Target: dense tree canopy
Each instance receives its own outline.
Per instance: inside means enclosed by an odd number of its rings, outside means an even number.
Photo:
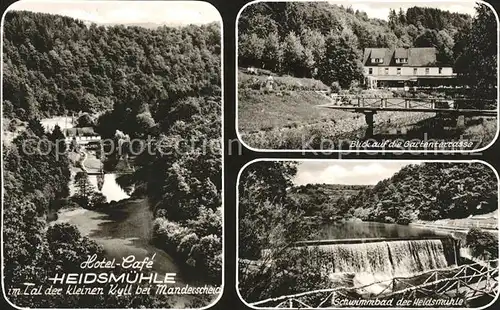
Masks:
[[[52,202],[68,196],[69,161],[65,152],[58,161],[53,160],[54,154],[45,155],[36,153],[30,157],[20,151],[22,141],[29,139],[40,140],[45,134],[37,118],[84,112],[79,125],[92,125],[101,136],[123,142],[116,151],[128,148],[132,137],[151,144],[134,158],[134,173],[119,180],[125,187],[134,185],[137,196],[145,193],[150,199],[155,216],[153,239],[158,247],[167,250],[187,268],[193,268],[195,274],[216,284],[221,282],[222,259],[221,168],[221,72],[220,25],[216,23],[178,27],[161,26],[151,29],[134,26],[100,26],[61,16],[27,12],[10,12],[5,16],[4,37],[4,58],[3,101],[5,117],[28,121],[28,131],[18,136],[9,148],[4,148],[5,184],[8,200],[5,213],[12,220],[5,221],[6,259],[6,282],[7,286],[28,281],[42,283],[47,273],[60,267],[60,259],[49,255],[60,248],[67,257],[72,247],[76,252],[70,261],[95,250],[94,244],[69,227],[61,227],[45,236],[46,224],[44,217]],[[78,304],[79,300],[65,301],[40,301],[44,307],[57,305],[87,307],[156,307],[168,307],[167,296],[156,298],[140,297],[111,300],[91,300]],[[80,174],[80,197],[85,197],[92,206],[102,203],[102,195],[88,196],[88,178]],[[48,137],[51,144],[61,137],[62,131],[57,127]],[[61,244],[60,235],[72,236],[67,244]],[[173,236],[172,230],[186,232]],[[111,153],[107,159],[120,157]],[[110,168],[119,161],[111,161]],[[26,305],[35,305],[26,300]]]
[[[310,215],[333,217],[337,219],[354,217],[370,221],[406,224],[417,219],[428,220],[434,220],[448,218],[465,218],[472,215],[487,213],[498,209],[497,177],[490,167],[477,163],[425,163],[418,165],[409,165],[404,167],[390,178],[382,180],[374,186],[359,187],[356,191],[343,189],[341,195],[332,191],[331,186],[336,187],[341,185],[314,184],[294,188],[292,193],[307,205]]]
[[[326,276],[320,274],[319,270],[309,265],[307,261],[302,260],[303,254],[299,255],[290,251],[289,247],[293,242],[309,238],[313,231],[313,227],[304,218],[303,206],[295,199],[288,194],[293,184],[292,180],[297,171],[295,162],[256,162],[248,166],[242,171],[238,185],[239,195],[239,207],[238,211],[239,223],[238,231],[239,247],[239,289],[245,300],[252,301],[259,300],[270,295],[279,295],[279,292],[302,292],[326,284]],[[259,263],[254,264],[250,261],[259,259]]]
[[[498,84],[497,86],[498,43],[498,39],[497,24],[494,12],[490,8],[484,4],[478,4],[476,8],[476,15],[469,30],[462,33],[457,33],[456,38],[457,43],[454,47],[453,51],[456,58],[455,69],[464,84],[471,86],[476,96],[483,97],[496,98]]]
[[[478,6],[478,15],[473,24],[471,16],[427,7],[412,7],[404,11],[391,9],[387,21],[375,18],[369,18],[365,12],[355,11],[350,7],[339,6],[321,2],[299,3],[256,3],[245,8],[240,17],[238,26],[239,66],[251,66],[268,69],[278,73],[290,74],[300,77],[316,77],[328,85],[335,81],[339,82],[342,87],[346,88],[361,77],[360,63],[364,48],[375,47],[395,48],[400,47],[436,47],[438,51],[437,61],[448,66],[453,65],[458,55],[454,52],[455,44],[461,42],[461,37],[473,27],[477,33],[476,40],[488,40],[489,44],[496,46],[495,30],[496,25],[491,9],[483,5]],[[489,63],[493,69],[497,67]]]
[[[292,185],[292,178],[297,171],[295,163],[279,162],[257,162],[244,169],[240,177],[239,188],[239,249],[240,257],[247,258],[259,258],[263,249],[268,248],[272,245],[277,247],[293,239],[293,234],[299,231],[290,227],[298,228],[301,224],[300,211],[289,203],[286,189]]]
[[[69,234],[63,239],[53,238],[55,232],[67,229],[76,231],[76,227],[64,228],[57,225],[47,230],[46,217],[49,211],[54,205],[64,203],[62,200],[68,195],[68,183],[70,179],[69,162],[67,155],[56,150],[54,143],[48,140],[45,132],[36,130],[39,135],[35,134],[31,127],[38,129],[37,122],[32,120],[30,127],[13,140],[9,146],[5,145],[3,150],[4,222],[3,240],[4,244],[4,278],[6,291],[27,282],[37,285],[46,283],[47,277],[59,272],[71,272],[77,265],[76,260],[84,258],[87,253],[95,253],[100,255],[102,250],[94,243],[78,234]],[[59,296],[8,296],[17,306],[45,307],[64,304],[64,298]],[[77,305],[79,301],[72,299],[67,301],[66,306]],[[72,244],[64,247],[58,247],[63,243]]]
[[[101,112],[115,108],[125,115],[132,114],[133,118],[144,103],[153,115],[175,103],[179,97],[207,95],[220,88],[220,29],[216,23],[201,26],[173,27],[162,26],[155,29],[136,27],[89,25],[81,21],[67,17],[38,13],[10,11],[6,14],[4,26],[4,59],[3,100],[5,116],[25,120],[35,117],[59,115],[69,112]],[[121,121],[125,122],[136,119],[126,118]]]
[[[356,195],[361,191],[369,188],[372,186],[364,185],[351,185],[329,184],[308,184],[306,185],[296,186],[290,189],[289,196],[296,200],[298,204],[302,206],[305,216],[322,216],[325,220],[340,219],[344,218],[350,207],[347,203],[347,199]]]

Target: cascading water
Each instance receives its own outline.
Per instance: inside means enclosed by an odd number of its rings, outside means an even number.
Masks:
[[[393,275],[398,276],[407,276],[418,272],[445,267],[448,265],[444,252],[444,248],[441,240],[419,240],[417,241],[400,241],[388,242],[389,251],[391,254],[393,270]]]
[[[349,273],[356,274],[365,273],[385,275],[390,277],[401,276],[408,276],[420,272],[433,269],[446,267],[448,263],[445,256],[443,244],[441,240],[407,240],[405,241],[388,241],[367,243],[322,245],[317,246],[321,253],[322,264],[327,265],[330,273]]]

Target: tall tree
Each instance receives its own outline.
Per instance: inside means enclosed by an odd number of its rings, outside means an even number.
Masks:
[[[349,40],[349,37],[332,34],[326,39],[326,52],[318,74],[320,79],[325,83],[329,85],[336,81],[340,84],[342,88],[349,88],[353,81],[358,81],[363,77],[362,73],[361,64],[358,57],[356,48],[353,41]]]
[[[52,132],[50,133],[49,138],[56,146],[57,150],[61,153],[65,153],[67,151],[67,147],[65,139],[65,136],[62,131],[59,125],[56,124]]]
[[[304,63],[304,47],[303,47],[299,37],[293,32],[290,32],[285,38],[283,44],[283,61],[285,68],[287,68],[288,73],[296,74],[300,76],[301,73],[303,73]]]
[[[498,39],[496,29],[497,25],[494,12],[487,6],[479,3],[476,7],[476,14],[470,32],[467,36],[466,42],[462,52],[458,57],[455,67],[461,75],[463,81],[472,87],[476,96],[482,97],[486,96],[492,98],[496,96],[497,78],[498,51],[497,49]]]
[[[39,119],[34,119],[36,118],[29,120],[28,125],[28,127],[36,136],[41,137],[45,135],[45,129]]]
[[[83,207],[91,207],[91,200],[93,196],[95,190],[93,186],[90,182],[89,177],[87,173],[82,171],[83,172],[77,172],[74,179],[76,190],[75,199],[76,197]]]
[[[281,69],[281,65],[283,61],[283,49],[278,34],[275,32],[271,32],[266,36],[265,40],[263,54],[262,59],[263,57],[263,64],[264,68],[271,70],[278,73]]]

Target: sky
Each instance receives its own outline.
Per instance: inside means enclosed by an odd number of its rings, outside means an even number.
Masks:
[[[330,3],[339,5],[350,6],[355,10],[363,11],[367,13],[368,17],[373,18],[377,18],[385,20],[388,20],[389,9],[394,8],[397,12],[401,8],[405,10],[411,7],[417,6],[437,8],[442,10],[446,10],[452,12],[465,13],[474,16],[476,2],[468,0],[444,0],[439,1],[421,0],[406,1],[396,0],[367,1],[353,0],[348,1],[344,0],[331,0]]]
[[[360,185],[374,185],[378,182],[391,176],[405,166],[409,164],[418,164],[418,161],[371,161],[367,160],[362,162],[345,160],[341,161],[336,161],[317,160],[309,161],[299,162],[298,170],[293,182],[297,185],[303,185],[313,183],[339,184]]]
[[[63,15],[100,24],[116,24],[145,23],[177,25],[196,24],[203,24],[216,21],[220,22],[221,18],[217,9],[208,3],[199,1],[101,1],[89,0],[85,1],[43,0],[22,0],[10,6],[8,10],[22,10]]]

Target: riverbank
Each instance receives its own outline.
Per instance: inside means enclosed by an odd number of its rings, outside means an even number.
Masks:
[[[114,259],[119,260],[133,254],[138,262],[148,257],[155,257],[153,267],[151,271],[159,274],[176,273],[174,286],[181,287],[192,284],[185,281],[179,268],[169,254],[160,249],[153,246],[150,241],[153,217],[146,199],[126,199],[115,203],[114,207],[102,211],[79,208],[59,210],[57,220],[52,223],[67,223],[75,225],[83,236],[90,238],[103,247],[106,257],[110,260]],[[175,302],[177,308],[183,308],[198,297],[195,296],[181,295],[173,295],[171,300]]]
[[[135,255],[140,260],[146,257],[150,257],[156,253],[156,257],[153,270],[159,273],[179,273],[179,269],[175,264],[171,256],[150,244],[150,240],[152,228],[153,217],[146,199],[127,199],[116,203],[114,208],[109,208],[104,211],[90,210],[79,208],[70,210],[66,209],[58,211],[58,219],[53,223],[69,223],[74,225],[78,228],[82,235],[91,238],[103,247],[107,256],[110,258],[120,259],[130,255]],[[184,285],[182,277],[178,277],[177,281],[179,285]]]
[[[470,216],[471,217],[460,219],[443,219],[432,221],[417,220],[411,223],[410,226],[431,229],[451,233],[466,234],[470,229],[474,228],[478,228],[482,230],[490,232],[494,234],[498,234],[498,210],[486,214]]]

